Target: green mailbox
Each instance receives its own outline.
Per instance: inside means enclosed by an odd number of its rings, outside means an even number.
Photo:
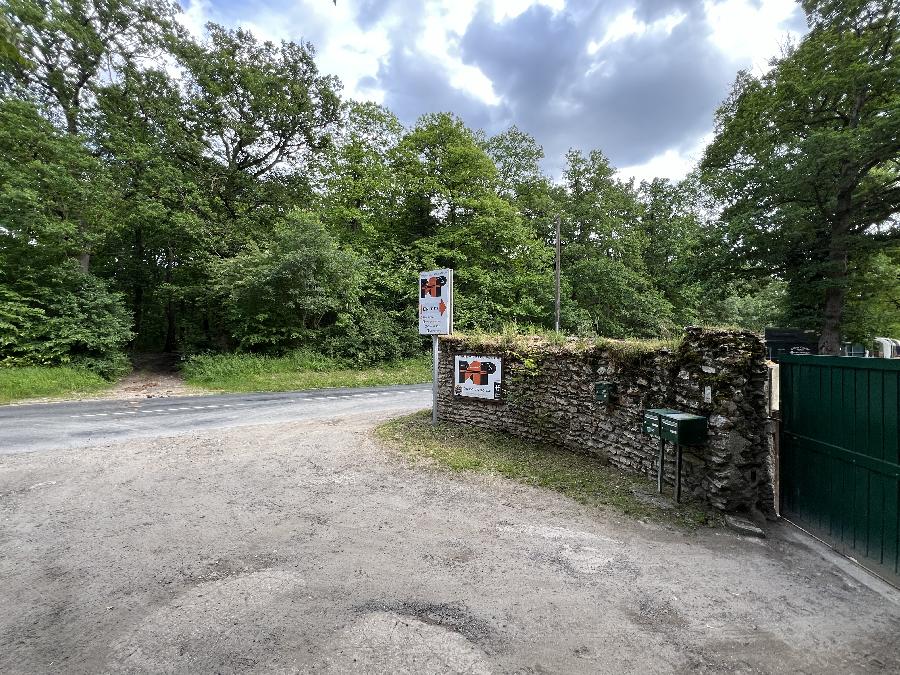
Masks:
[[[595,383],[595,400],[601,403],[609,403],[615,394],[615,384],[607,381],[603,381]]]
[[[677,445],[700,445],[706,442],[707,436],[707,418],[701,416],[673,411],[660,415],[660,437]]]
[[[648,409],[644,411],[642,429],[643,433],[652,436],[659,438],[661,437],[660,419],[661,415],[674,414],[678,412],[672,409],[662,408],[660,409]]]

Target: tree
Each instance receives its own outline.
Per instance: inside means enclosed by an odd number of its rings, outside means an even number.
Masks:
[[[95,258],[95,264],[131,301],[136,339],[141,347],[175,351],[178,346],[177,314],[188,305],[193,314],[203,314],[199,297],[205,297],[206,259],[215,246],[206,235],[199,214],[206,206],[206,197],[200,183],[204,176],[203,145],[195,126],[191,124],[187,105],[176,83],[164,72],[150,69],[140,70],[128,67],[121,81],[98,90],[98,119],[92,132],[99,155],[105,161],[116,187],[116,198],[111,205],[115,222]]]
[[[559,188],[552,185],[550,180],[543,174],[540,164],[544,157],[544,151],[535,138],[513,125],[508,129],[488,139],[483,146],[497,168],[498,193],[516,208],[528,228],[542,241],[555,248],[555,222],[560,213]]]
[[[391,163],[391,157],[404,132],[403,126],[391,112],[376,104],[349,102],[344,109],[340,127],[335,136],[335,144],[324,154],[320,169],[324,195],[320,203],[324,220],[342,241],[359,250],[379,248],[380,236],[386,233],[394,210],[398,189],[397,173]]]
[[[874,337],[900,337],[900,246],[895,245],[866,258],[862,264],[856,266],[851,270],[848,287],[846,333],[849,340],[862,343],[871,348],[870,340]]]
[[[253,178],[260,178],[273,171],[303,168],[313,155],[327,147],[340,110],[339,83],[333,76],[320,75],[314,61],[314,48],[308,43],[282,42],[280,46],[268,41],[260,43],[251,32],[241,29],[232,31],[211,23],[207,25],[208,39],[203,45],[187,40],[177,44],[176,53],[187,70],[185,84],[196,122],[202,130],[207,151],[226,169],[228,177],[239,171]]]
[[[0,251],[4,258],[4,271],[12,274],[15,269],[54,267],[93,245],[97,234],[105,229],[110,196],[110,187],[104,165],[86,150],[81,141],[57,130],[30,103],[16,100],[0,101]]]
[[[900,8],[890,0],[862,1],[807,0],[803,4],[811,32],[796,46],[789,46],[767,74],[759,78],[741,72],[731,95],[717,112],[716,137],[703,158],[704,178],[725,206],[722,216],[727,225],[726,234],[737,256],[749,261],[749,272],[775,273],[788,282],[794,317],[817,316],[821,328],[820,353],[839,354],[849,265],[900,236],[895,216],[900,208],[900,88]]]
[[[562,270],[569,296],[570,311],[569,328],[611,337],[656,336],[672,326],[672,307],[659,292],[647,270],[644,258],[648,240],[640,222],[644,209],[631,185],[615,179],[615,171],[601,151],[594,150],[586,156],[575,150],[568,152],[564,181],[565,190],[562,196]]]
[[[92,111],[96,87],[117,77],[120,69],[142,57],[151,55],[175,26],[174,17],[177,5],[164,0],[7,0],[10,34],[15,36],[16,51],[0,49],[0,85],[4,91],[37,104],[42,112],[59,128],[74,138],[82,132],[86,115]],[[82,269],[87,271],[90,265],[91,249],[87,247],[76,254]],[[90,223],[81,222],[82,240],[88,243]]]
[[[352,255],[339,249],[334,240],[314,215],[293,211],[277,227],[271,240],[264,244],[251,244],[238,255],[217,264],[214,285],[215,296],[223,303],[230,334],[238,347],[247,350],[281,350],[302,345],[310,339],[310,333],[335,322],[339,313],[347,310],[358,294],[356,260]]]
[[[125,360],[121,350],[130,338],[130,323],[119,296],[110,292],[105,281],[78,269],[71,256],[85,247],[81,222],[103,222],[109,209],[111,187],[102,163],[88,153],[79,141],[53,128],[30,103],[10,100],[0,102],[0,362],[13,365],[78,363],[109,377],[122,372]]]
[[[645,241],[642,256],[648,277],[673,309],[673,321],[680,326],[692,324],[697,320],[697,308],[704,300],[704,295],[708,288],[703,282],[706,276],[698,257],[703,247],[704,233],[695,205],[696,193],[692,179],[688,178],[680,183],[673,183],[664,179],[654,179],[639,186],[638,197],[643,207],[640,218],[640,226]]]
[[[539,324],[552,317],[549,306],[552,295],[551,267],[546,249],[535,237],[515,208],[499,194],[497,169],[472,131],[452,114],[425,115],[397,147],[395,163],[400,176],[402,199],[394,229],[397,247],[407,250],[412,270],[446,266],[456,269],[454,280],[458,294],[454,320],[461,330],[474,328],[495,329],[510,321]]]

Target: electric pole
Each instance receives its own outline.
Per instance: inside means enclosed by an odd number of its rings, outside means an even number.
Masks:
[[[557,333],[560,331],[560,289],[561,267],[561,229],[560,216],[556,217],[556,247],[555,270],[555,329]]]

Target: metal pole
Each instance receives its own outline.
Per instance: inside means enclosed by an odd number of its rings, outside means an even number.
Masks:
[[[555,329],[557,333],[560,331],[560,289],[561,267],[561,231],[560,216],[556,217],[556,248],[555,271]]]
[[[658,478],[658,493],[662,493],[664,474],[665,443],[665,441],[660,437],[659,446]]]
[[[438,421],[438,393],[439,387],[438,383],[439,371],[438,365],[439,357],[439,339],[437,335],[432,335],[433,345],[433,400],[432,423],[433,425],[437,425]]]
[[[682,448],[680,444],[676,444],[676,488],[675,493],[676,503],[680,503],[681,493],[681,481],[682,459]]]

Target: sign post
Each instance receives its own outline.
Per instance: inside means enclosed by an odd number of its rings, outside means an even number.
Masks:
[[[437,426],[438,420],[438,397],[439,389],[438,385],[439,371],[438,365],[439,359],[439,339],[438,335],[432,335],[433,350],[433,378],[432,389],[433,399],[432,424]]]
[[[453,315],[453,269],[444,269],[419,273],[419,334],[432,336],[433,366],[433,400],[432,423],[436,426],[438,417],[439,335],[452,335]]]

